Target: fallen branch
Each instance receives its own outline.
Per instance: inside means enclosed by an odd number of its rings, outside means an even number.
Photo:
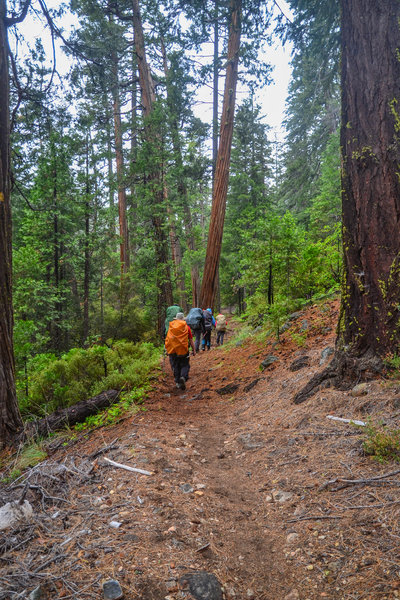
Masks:
[[[124,469],[133,472],[146,475],[152,475],[155,473],[148,471],[144,470],[126,465],[119,463],[107,458],[108,457],[103,457],[104,461],[116,467]]]
[[[337,506],[335,507],[339,510],[357,510],[368,509],[385,508],[393,505],[400,504],[400,500],[394,500],[396,501],[391,501],[386,503],[382,503],[367,505],[358,505],[345,507]]]
[[[292,523],[301,521],[310,520],[331,519],[339,519],[343,518],[342,516],[332,515],[318,515],[320,516],[315,515],[315,516],[300,517],[296,519],[292,519],[287,521],[288,523]]]
[[[374,477],[367,479],[352,479],[336,478],[325,483],[317,491],[321,491],[330,485],[338,482],[350,485],[351,484],[362,484],[366,485],[396,475],[400,473],[400,469],[393,471],[386,474]]]
[[[368,424],[363,421],[351,419],[342,418],[330,415],[327,415],[326,418],[331,420],[338,421],[346,423],[348,423],[364,427]]]

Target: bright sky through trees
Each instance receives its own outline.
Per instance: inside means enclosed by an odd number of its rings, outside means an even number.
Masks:
[[[278,141],[282,141],[284,136],[282,125],[284,118],[285,104],[291,72],[290,63],[290,45],[283,47],[281,41],[277,38],[272,46],[267,49],[265,57],[273,66],[272,83],[256,92],[255,101],[261,105],[265,121],[272,127],[272,140],[275,136]],[[51,68],[53,52],[50,34],[43,16],[39,17],[29,12],[25,22],[18,24],[19,40],[24,39],[34,48],[36,38],[41,40],[46,52],[49,68]],[[195,112],[203,121],[211,122],[212,116],[212,96],[211,87],[204,87],[199,90],[197,106],[193,108]],[[56,40],[57,71],[62,75],[67,73],[70,67],[71,61],[62,51],[60,41]],[[64,34],[68,37],[68,31],[70,27],[79,27],[76,17],[67,12],[63,17],[57,20],[57,25],[63,29]],[[240,104],[249,91],[238,86],[238,103]],[[279,5],[285,15],[289,16],[290,12],[286,2],[282,0]],[[51,0],[47,3],[49,8],[56,8],[60,3],[56,0]],[[20,40],[18,44],[18,54],[24,51]],[[12,34],[10,39],[13,49],[15,48]],[[222,80],[220,86],[220,94],[223,87]]]

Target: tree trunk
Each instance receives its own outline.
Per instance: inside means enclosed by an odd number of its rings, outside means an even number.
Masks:
[[[12,443],[16,433],[22,426],[22,420],[18,408],[15,385],[15,372],[13,346],[12,277],[11,217],[10,200],[10,182],[9,178],[10,160],[9,97],[8,48],[7,33],[4,23],[6,12],[6,5],[5,0],[0,0],[0,442],[2,446]]]
[[[84,250],[84,283],[83,306],[83,334],[82,332],[83,343],[85,343],[89,336],[89,301],[90,279],[90,214],[89,195],[90,191],[89,176],[89,158],[88,135],[86,141],[86,178],[85,193],[86,197],[85,202],[85,227]]]
[[[342,202],[345,275],[337,347],[356,357],[362,357],[367,353],[381,357],[398,351],[400,339],[400,236],[399,232],[400,210],[400,183],[399,179],[400,157],[399,137],[400,127],[400,64],[398,53],[400,42],[400,3],[396,0],[383,0],[377,3],[366,0],[342,0],[342,123],[341,127],[342,169]]]
[[[35,437],[37,436],[44,437],[55,431],[62,429],[66,427],[71,427],[78,423],[82,422],[89,416],[96,414],[101,410],[107,408],[118,401],[120,396],[120,391],[116,390],[108,390],[94,397],[84,400],[78,402],[72,406],[57,411],[42,419],[28,423],[24,436],[29,437]]]
[[[213,188],[214,190],[216,166],[218,151],[218,114],[219,100],[218,96],[219,86],[219,7],[218,0],[215,0],[214,15],[214,33],[213,56],[213,114],[212,129],[213,133],[212,144],[212,172]]]
[[[400,237],[399,232],[400,210],[400,183],[399,179],[400,157],[399,139],[400,125],[400,64],[398,56],[400,41],[400,3],[396,0],[373,2],[369,0],[341,0],[342,80],[342,121],[341,126],[343,242],[345,271],[335,356],[329,366],[321,373],[317,374],[294,398],[295,403],[303,402],[315,392],[321,384],[331,383],[342,388],[350,387],[356,381],[369,378],[382,370],[382,357],[399,351],[400,333]]]
[[[173,303],[172,289],[168,251],[168,243],[166,235],[166,213],[163,198],[163,186],[162,167],[161,162],[156,162],[150,166],[146,184],[151,188],[152,208],[152,220],[155,244],[155,251],[157,262],[157,282],[158,296],[157,300],[158,320],[158,333],[161,338],[164,327],[164,313],[167,306]],[[145,124],[144,133],[146,141],[149,145],[161,146],[162,142],[158,133],[152,125],[151,118],[156,100],[154,83],[146,57],[143,31],[138,0],[133,0],[132,4],[133,10],[134,42],[137,57],[143,114]]]
[[[126,199],[126,192],[124,180],[124,164],[122,135],[121,114],[119,90],[118,69],[118,60],[117,56],[114,52],[112,55],[112,74],[113,78],[112,87],[114,125],[114,127],[116,167],[117,177],[118,202],[119,222],[120,252],[121,273],[126,274],[129,268],[129,244],[128,235]]]
[[[217,159],[217,163],[213,194],[212,208],[204,271],[200,297],[200,303],[202,307],[213,307],[215,297],[217,276],[220,257],[226,207],[231,149],[233,130],[236,89],[238,74],[238,68],[241,26],[241,6],[242,0],[231,0],[230,8],[231,12],[231,19],[228,44],[228,52],[224,96],[220,132],[220,140]]]

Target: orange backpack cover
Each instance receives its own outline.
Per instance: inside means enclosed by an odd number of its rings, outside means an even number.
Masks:
[[[179,320],[175,319],[170,322],[167,335],[165,341],[165,345],[167,354],[175,354],[179,356],[185,356],[188,352],[188,328],[187,323],[183,320]]]

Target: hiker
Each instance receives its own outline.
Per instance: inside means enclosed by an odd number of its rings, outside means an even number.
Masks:
[[[201,337],[205,332],[205,328],[203,310],[196,307],[191,309],[185,319],[187,324],[190,328],[195,339],[195,349],[197,353],[200,347]]]
[[[168,332],[169,324],[175,318],[177,314],[178,313],[182,312],[182,310],[178,305],[174,305],[169,307],[166,309],[166,316],[164,326],[164,340]]]
[[[226,330],[227,326],[227,322],[224,315],[220,313],[215,317],[216,323],[216,333],[217,331],[216,345],[223,345],[224,337]]]
[[[216,324],[214,316],[212,314],[212,309],[210,308],[205,309],[207,310],[203,310],[204,322],[205,331],[203,335],[202,344],[202,351],[205,351],[207,345],[207,350],[210,350],[211,344],[211,335],[212,327],[215,327]]]
[[[189,342],[194,356],[196,353],[192,333],[190,328],[184,319],[184,313],[178,312],[173,320],[169,324],[168,331],[165,340],[166,351],[169,356],[171,368],[173,372],[176,385],[178,389],[186,390],[186,382],[189,377],[190,364],[189,359]]]

